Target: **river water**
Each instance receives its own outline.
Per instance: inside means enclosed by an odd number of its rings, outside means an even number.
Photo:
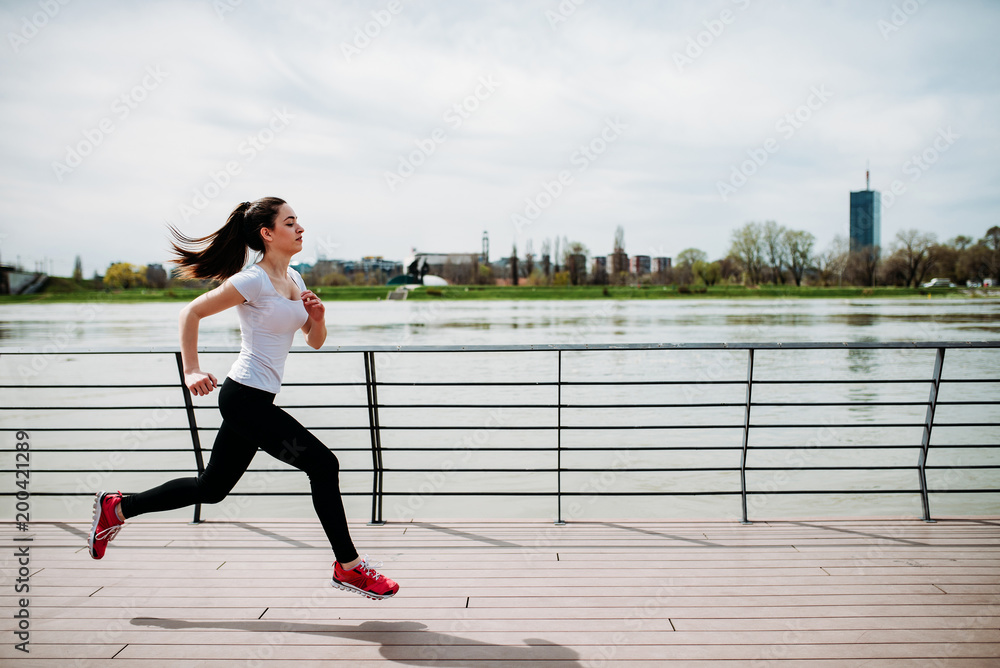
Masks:
[[[563,499],[563,519],[670,518],[740,518],[739,495],[597,496],[592,492],[739,490],[739,471],[624,472],[620,468],[731,468],[739,465],[746,386],[712,382],[746,380],[746,351],[607,351],[563,354],[563,381],[691,379],[690,386],[564,386],[559,414],[555,386],[529,386],[559,377],[555,353],[380,354],[376,359],[380,383],[522,381],[528,386],[380,388],[379,401],[410,406],[381,410],[386,492],[384,516],[389,521],[446,518],[555,518],[553,497],[455,497],[455,491],[550,491],[556,483],[555,467],[556,420],[562,420],[562,467],[607,470],[563,473],[562,490],[585,494]],[[173,354],[83,355],[80,350],[176,347],[178,303],[0,305],[0,349],[30,349],[44,354],[0,356],[0,380],[30,388],[0,389],[0,427],[27,430],[32,437],[32,492],[87,492],[95,487],[137,491],[191,470],[193,458],[187,433],[155,429],[185,426]],[[774,300],[327,302],[328,346],[584,343],[592,344],[731,342],[977,341],[998,339],[1000,299],[930,300]],[[881,494],[878,489],[918,489],[915,470],[805,471],[804,467],[914,466],[919,453],[925,406],[871,407],[867,401],[926,402],[935,353],[923,350],[758,352],[754,380],[839,379],[866,383],[755,386],[755,402],[856,402],[848,407],[755,407],[748,465],[774,469],[748,472],[748,488],[770,493],[750,496],[751,520],[799,516],[919,516],[918,494]],[[310,351],[291,355],[279,401],[338,453],[349,516],[360,519],[370,513],[371,460],[365,388],[358,386],[316,388],[295,383],[363,381],[363,358],[356,353],[320,354]],[[1000,448],[971,447],[1000,444],[1000,428],[954,427],[934,431],[929,465],[1000,464]],[[202,512],[208,518],[311,517],[308,498],[236,495]],[[236,492],[308,490],[304,476],[260,454]],[[949,351],[943,372],[946,378],[1000,378],[1000,352]],[[998,514],[1000,494],[932,493],[932,510],[937,516]],[[995,471],[948,468],[927,472],[931,489],[1000,488]],[[35,518],[76,519],[89,514],[89,498],[35,496],[32,508]],[[232,310],[202,321],[200,346],[239,347],[239,328]],[[1000,422],[995,407],[949,406],[938,409],[941,422]],[[194,399],[203,442],[208,448],[219,420],[214,396]],[[996,395],[996,382],[943,385],[942,401]],[[223,378],[235,354],[203,354],[202,367]],[[453,405],[486,404],[539,405],[535,408],[463,409]],[[74,383],[109,385],[85,391],[42,387]],[[116,388],[116,384],[175,384],[174,388]],[[890,377],[914,379],[914,383],[891,385],[873,382]],[[818,489],[840,493],[786,495],[788,491]],[[3,491],[14,489],[13,473],[3,473]],[[610,410],[594,407],[614,402],[638,405]],[[415,445],[439,448],[426,454],[405,451]],[[693,405],[679,408],[642,408],[660,403]],[[694,407],[705,402],[733,403],[731,407]],[[670,429],[635,429],[635,425],[661,425]],[[490,472],[461,472],[462,468],[487,468]],[[185,509],[164,516],[191,517]],[[320,402],[341,408],[307,408]],[[446,469],[440,473],[400,469]],[[66,410],[99,405],[101,410]],[[140,472],[152,466],[168,472]]]

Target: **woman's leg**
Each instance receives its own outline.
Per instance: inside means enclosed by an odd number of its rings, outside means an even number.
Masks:
[[[152,512],[161,512],[203,503],[213,504],[222,501],[234,487],[248,467],[256,451],[254,444],[248,442],[224,420],[220,428],[213,446],[209,462],[204,472],[198,477],[178,478],[146,491],[123,496],[121,504],[122,515],[125,519]]]
[[[338,562],[345,564],[356,560],[358,556],[350,534],[339,485],[339,463],[336,457],[321,441],[281,408],[271,405],[268,409],[257,416],[252,427],[259,436],[259,447],[272,456],[305,472],[310,483],[314,508],[334,551]]]
[[[246,438],[230,419],[224,419],[213,446],[209,462],[204,472],[200,476],[175,479],[147,491],[124,496],[121,503],[121,511],[125,518],[131,518],[142,514],[176,509],[200,503],[217,503],[223,500],[237,483],[250,464],[257,448],[254,441]],[[224,414],[238,419],[242,413],[258,411],[270,403],[265,400],[269,393],[262,393],[265,397],[248,394],[245,390],[251,389],[227,379],[220,390],[219,402]]]

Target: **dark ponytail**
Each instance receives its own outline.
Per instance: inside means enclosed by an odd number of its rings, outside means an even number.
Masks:
[[[221,229],[207,236],[199,238],[188,237],[171,225],[169,229],[174,239],[171,243],[172,251],[177,257],[170,261],[180,266],[180,275],[184,278],[211,279],[223,280],[239,272],[247,261],[247,248],[264,253],[265,247],[260,232],[261,228],[273,229],[279,208],[286,202],[282,198],[266,197],[252,202],[243,202],[234,209]]]

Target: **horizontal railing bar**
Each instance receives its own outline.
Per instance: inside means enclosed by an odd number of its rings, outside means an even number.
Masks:
[[[741,494],[741,490],[727,491],[635,491],[627,492],[590,490],[577,492],[561,491],[562,496],[737,496]],[[781,494],[786,495],[832,495],[913,494],[921,491],[914,489],[887,489],[815,490],[754,490],[748,489],[746,494],[759,495]],[[432,496],[476,496],[547,497],[555,496],[556,492],[533,492],[471,491],[435,491]],[[311,492],[231,492],[228,496],[308,496]],[[970,488],[968,489],[928,489],[928,493],[1000,493],[1000,488]],[[32,492],[32,496],[47,496],[51,497],[68,496],[93,497],[92,492]],[[383,491],[383,496],[411,496],[413,491]],[[370,491],[341,491],[342,496],[370,496]],[[0,496],[16,496],[17,492],[0,492]]]
[[[174,473],[192,474],[191,468],[177,469],[126,469],[116,468],[115,473]],[[87,473],[90,471],[83,471],[79,469],[46,469],[32,468],[32,473],[55,473],[62,474]],[[291,468],[286,469],[248,469],[246,473],[300,473],[299,469]],[[338,473],[370,473],[372,469],[355,469],[339,468]],[[15,473],[17,469],[0,469],[0,473]]]
[[[136,426],[128,427],[63,427],[59,428],[51,427],[36,427],[28,425],[15,428],[0,427],[0,432],[32,431],[39,432],[134,432],[190,432],[190,427],[140,427]],[[310,429],[327,430],[369,430],[369,426],[357,426],[347,427],[338,426],[334,427],[314,427]],[[219,427],[199,427],[199,431],[217,431]],[[474,426],[468,428],[472,429],[483,428]]]
[[[72,449],[38,448],[32,447],[31,454],[46,453],[57,453],[61,454],[74,453],[110,453],[127,452],[139,454],[144,453],[185,453],[190,454],[191,448],[182,449],[152,448],[86,448]],[[370,448],[360,448],[338,447],[337,452],[369,452]],[[206,447],[205,451],[210,453],[211,449]]]
[[[562,446],[563,452],[574,452],[669,451],[673,452],[690,451],[718,451],[741,450],[741,445],[725,446],[673,446],[634,445],[630,446]],[[919,444],[894,445],[890,444],[875,444],[845,445],[830,444],[824,445],[750,446],[749,450],[768,451],[797,451],[903,449],[920,448]],[[410,447],[384,447],[383,452],[534,452],[543,453],[556,451],[556,447],[480,447],[472,448],[444,446]],[[76,449],[32,448],[31,452],[38,454],[45,453],[62,454],[85,453],[190,453],[189,448],[80,448]],[[1000,443],[995,444],[950,444],[934,445],[933,449],[977,449],[1000,448]],[[369,452],[371,448],[361,447],[338,447],[337,452]],[[940,468],[964,468],[957,466],[943,466]]]
[[[230,492],[226,497],[237,496],[308,496],[311,492],[306,491],[302,492]],[[92,498],[95,496],[94,492],[43,492],[32,491],[30,496],[61,497],[88,497]],[[370,496],[371,492],[370,491],[341,491],[340,494],[344,496]],[[0,492],[0,496],[16,496],[17,492]],[[128,495],[128,491],[122,493]]]
[[[990,488],[984,489],[974,488],[972,489],[928,489],[928,493],[1000,493],[1000,488]]]
[[[1000,465],[975,464],[973,465],[925,465],[924,469],[950,470],[955,469],[959,470],[974,469],[1000,469]]]
[[[854,401],[847,402],[751,402],[751,407],[852,407],[859,408],[863,407],[898,406],[928,406],[928,401],[888,401],[884,402]],[[938,402],[939,405],[944,402]]]
[[[8,385],[0,385],[0,389],[175,389],[179,388],[179,383],[171,384],[109,384],[93,385],[89,384],[85,385],[65,384],[48,384]]]
[[[566,351],[691,350],[810,350],[833,349],[971,349],[1000,347],[1000,341],[908,341],[886,342],[738,342],[667,343],[547,344],[469,345],[421,345],[327,346],[319,350],[314,350],[305,346],[294,346],[290,352],[297,353],[324,354],[377,352],[412,352],[435,353],[474,352]],[[180,351],[178,346],[138,346],[117,348],[113,351],[89,348],[66,349],[53,353],[40,348],[18,347],[0,347],[0,355],[41,355],[116,354],[174,354]],[[205,346],[197,348],[199,353],[238,353],[240,348],[231,346]]]
[[[520,409],[586,409],[597,408],[606,409],[629,408],[743,408],[745,403],[735,402],[733,403],[704,403],[572,404],[482,404],[377,404],[380,409],[415,409],[428,408],[483,409],[505,408]],[[752,402],[751,407],[866,407],[927,406],[927,401],[865,402],[854,401],[852,402]],[[0,410],[67,410],[187,410],[184,405],[170,406],[0,406]],[[283,409],[367,409],[368,405],[354,404],[281,404]],[[971,401],[951,402],[939,401],[936,405],[1000,405],[1000,401]],[[217,411],[219,407],[201,405],[192,407],[197,410],[206,410]]]
[[[609,468],[569,468],[564,466],[559,468],[451,468],[445,472],[450,473],[554,473],[560,471],[564,473],[585,472],[608,472]],[[616,468],[612,470],[616,473],[649,472],[725,472],[740,471],[739,467],[721,467],[689,468],[673,467],[669,468],[651,467],[641,467],[639,468]],[[404,473],[415,473],[444,472],[439,468],[382,468],[383,472]]]
[[[540,386],[555,386],[560,383],[553,381],[475,381],[461,382],[445,381],[439,382],[417,381],[379,381],[375,385],[390,387],[478,387],[511,386],[523,387]],[[720,385],[745,385],[746,380],[721,380],[597,381],[578,381],[566,380],[561,383],[566,386],[638,386],[661,385],[665,386]],[[878,384],[929,384],[933,379],[842,379],[760,380],[754,379],[755,383],[774,385],[809,385],[813,384],[834,385],[853,384],[857,385]],[[40,385],[28,384],[24,385],[0,385],[0,389],[176,389],[180,384],[120,384],[80,385],[72,384]],[[290,382],[281,384],[283,388],[294,387],[364,387],[366,383],[350,382]],[[1000,383],[1000,378],[973,378],[969,379],[941,379],[941,383]],[[993,403],[994,402],[973,402],[968,403]]]

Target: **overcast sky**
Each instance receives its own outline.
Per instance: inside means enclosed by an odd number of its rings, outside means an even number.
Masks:
[[[236,203],[272,194],[290,201],[306,231],[302,260],[380,255],[401,261],[410,251],[477,252],[487,230],[493,259],[558,236],[581,242],[594,254],[610,253],[616,225],[624,228],[627,253],[672,256],[692,246],[715,258],[727,253],[731,232],[748,221],[771,221],[815,234],[820,250],[848,230],[849,191],[864,189],[866,161],[870,161],[872,189],[899,193],[882,207],[883,247],[902,229],[916,228],[946,240],[960,234],[978,238],[1000,221],[1000,1],[928,0],[648,2],[615,0],[312,2],[253,0],[110,2],[6,0],[0,10],[3,29],[0,143],[3,152],[0,260],[32,266],[47,257],[56,275],[68,275],[79,253],[87,277],[116,260],[142,264],[167,261],[166,224],[198,236],[218,229]]]

